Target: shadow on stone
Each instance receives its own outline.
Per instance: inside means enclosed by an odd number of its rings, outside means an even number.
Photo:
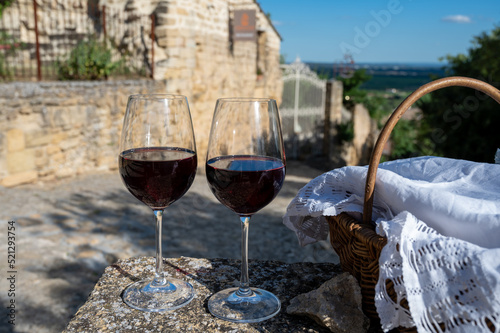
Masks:
[[[83,177],[50,188],[34,187],[11,189],[7,193],[10,197],[25,196],[26,190],[30,191],[29,199],[37,203],[36,215],[14,209],[17,203],[13,200],[11,211],[18,211],[28,216],[13,216],[22,231],[23,251],[23,268],[26,274],[38,279],[38,284],[28,283],[24,286],[23,298],[19,300],[19,305],[31,311],[24,311],[22,329],[28,331],[34,328],[39,332],[61,331],[78,308],[83,305],[92,289],[107,266],[121,267],[123,276],[130,283],[142,277],[120,266],[114,266],[117,260],[144,256],[153,257],[155,252],[155,232],[153,215],[150,209],[133,197],[113,175],[98,175],[87,178]],[[198,181],[186,195],[165,210],[163,228],[163,256],[169,258],[189,257],[198,258],[226,258],[230,260],[240,259],[240,223],[236,215],[217,201],[209,190],[203,175],[198,175]],[[289,200],[305,182],[304,178],[289,178],[275,201],[252,218],[249,235],[249,257],[261,260],[277,260],[290,263],[308,261],[332,262],[335,255],[331,249],[326,250],[321,244],[313,244],[305,248],[299,247],[295,234],[282,225],[282,216]],[[225,271],[215,271],[219,278],[205,287],[210,292],[219,290],[239,279],[239,260],[236,264],[226,267]],[[197,275],[182,275],[199,284]],[[168,266],[175,263],[169,260],[164,265],[175,270],[184,268]],[[200,305],[200,312],[208,314],[206,306]],[[32,316],[31,313],[47,313],[42,316]],[[253,285],[253,272],[251,267],[250,276]]]
[[[282,302],[282,311],[274,317],[263,322],[252,324],[239,324],[224,321],[214,317],[207,311],[207,300],[213,293],[236,285],[239,278],[239,261],[228,259],[203,259],[189,258],[167,259],[166,271],[169,276],[189,281],[195,289],[196,297],[190,304],[173,312],[153,313],[145,313],[131,309],[123,303],[120,296],[122,291],[131,281],[127,276],[142,277],[153,273],[154,258],[144,257],[133,259],[122,260],[107,268],[95,287],[86,303],[81,307],[64,332],[100,331],[106,327],[112,327],[123,332],[154,330],[159,327],[166,331],[228,332],[232,331],[245,332],[329,332],[326,328],[320,326],[309,318],[287,314],[285,310],[293,297],[317,288],[323,283],[341,272],[339,265],[304,263],[288,264],[276,261],[250,260],[249,265],[251,285],[273,292]],[[129,273],[124,276],[123,271]]]

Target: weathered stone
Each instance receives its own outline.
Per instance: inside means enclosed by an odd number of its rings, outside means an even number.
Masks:
[[[51,143],[56,144],[60,143],[61,142],[66,139],[68,135],[67,134],[66,132],[60,131],[62,132],[58,132],[52,135],[52,138]]]
[[[356,156],[356,160],[350,162],[350,165],[359,165],[368,163],[372,148],[376,140],[377,126],[375,120],[371,118],[368,111],[364,105],[360,104],[356,104],[353,113],[353,123],[354,137],[352,142],[354,146]]]
[[[63,178],[70,177],[75,175],[75,169],[72,167],[60,167],[55,170],[55,176],[59,178]]]
[[[101,156],[97,159],[97,163],[96,163],[98,167],[105,166],[110,169],[113,170],[118,168],[117,156],[112,155],[110,156]]]
[[[31,171],[35,169],[35,151],[32,149],[25,149],[25,150],[13,152],[8,153],[7,158],[7,168],[9,173],[13,174],[22,172]]]
[[[103,275],[97,283],[88,300],[78,311],[66,328],[64,332],[188,332],[327,332],[326,329],[303,317],[289,315],[283,310],[295,295],[306,292],[318,287],[325,281],[341,272],[338,265],[329,264],[296,263],[290,264],[274,261],[250,261],[249,267],[252,286],[257,286],[274,293],[282,301],[282,311],[274,317],[263,322],[255,324],[241,324],[224,321],[211,315],[206,308],[206,302],[213,293],[225,288],[232,287],[239,277],[239,261],[227,259],[199,259],[182,257],[175,259],[164,259],[164,267],[169,276],[186,280],[192,284],[196,292],[194,300],[186,306],[173,312],[147,313],[132,309],[123,303],[120,295],[127,285],[140,278],[154,275],[155,260],[149,257],[122,260],[106,268]]]
[[[40,169],[45,167],[49,162],[49,158],[45,151],[40,149],[39,149],[35,151],[35,164],[37,169]]]
[[[148,207],[137,200],[128,192],[122,182],[118,172],[93,173],[64,179],[42,178],[42,182],[10,188],[0,188],[0,220],[16,222],[17,243],[16,268],[20,274],[16,286],[16,309],[24,309],[16,313],[15,331],[43,333],[62,332],[76,312],[86,301],[105,268],[118,260],[132,257],[151,256],[155,251],[153,215]],[[167,209],[164,216],[164,253],[171,257],[238,258],[241,232],[235,213],[221,205],[211,192],[203,175],[199,172],[186,195]],[[273,202],[253,217],[249,236],[250,258],[288,262],[339,262],[328,242],[320,242],[303,247],[298,244],[295,234],[281,224],[283,211],[298,191],[311,179],[322,173],[296,161],[288,161],[287,166],[287,176],[283,188]],[[296,294],[313,289],[336,274],[321,277],[320,282],[316,274],[297,269],[297,274],[303,275],[304,284],[313,283]],[[219,271],[221,282],[230,284],[239,278],[239,263],[235,260],[235,265]],[[97,238],[99,243],[94,245],[74,243],[70,244],[67,239],[75,235],[87,237],[89,242]],[[295,276],[289,270],[287,274],[279,273],[280,283],[286,287]],[[302,318],[305,327],[318,325],[308,318]],[[251,284],[255,285],[255,271],[252,266],[250,273]],[[267,327],[268,321],[258,324],[253,324],[253,328]],[[150,239],[149,244],[139,245],[142,239]],[[88,259],[89,251],[96,251],[95,256]],[[108,331],[118,332],[109,327]],[[280,332],[290,332],[285,328]]]
[[[361,307],[361,291],[356,279],[347,273],[343,273],[326,282],[319,288],[308,293],[298,296],[291,300],[290,304],[287,309],[287,313],[291,314],[307,316],[336,333],[348,333],[367,332],[370,324],[369,320],[363,313]]]
[[[59,146],[63,152],[76,147],[80,145],[81,143],[81,142],[80,138],[69,138],[65,140],[61,142],[60,142]]]
[[[281,38],[257,3],[241,0],[201,1],[141,1],[117,0],[112,2],[113,10],[126,10],[127,18],[107,27],[107,34],[129,48],[132,60],[142,64],[146,54],[150,63],[151,50],[154,46],[154,79],[95,82],[78,81],[70,82],[16,82],[0,84],[0,102],[3,106],[0,116],[0,133],[6,134],[12,128],[23,129],[24,139],[9,139],[9,152],[16,152],[28,148],[46,149],[49,156],[53,154],[50,145],[57,145],[65,154],[75,148],[75,144],[88,147],[97,147],[102,151],[99,156],[116,155],[118,139],[108,140],[111,131],[120,129],[128,95],[140,93],[178,93],[186,95],[190,103],[193,121],[199,123],[196,129],[201,142],[198,146],[198,156],[205,156],[207,139],[216,98],[226,96],[240,96],[271,97],[280,100],[282,88],[279,59]],[[82,33],[85,28],[89,13],[84,6],[67,6],[63,9],[70,19],[61,22],[66,15],[59,15],[48,4],[38,6],[38,16],[41,20],[40,43],[50,45],[54,52],[46,55],[45,60],[50,61],[67,42],[73,44],[73,40],[62,38],[58,29],[64,25],[73,32]],[[31,169],[39,172],[44,178],[54,176],[61,161],[77,170],[90,170],[95,167],[104,168],[111,162],[111,169],[116,167],[116,162],[110,159],[87,158],[87,147],[79,159],[54,155],[58,161],[45,163],[47,159],[39,157]],[[230,13],[241,6],[256,11],[256,28],[260,37],[253,43],[235,41],[231,44]],[[155,43],[151,45],[149,24],[140,32],[132,32],[138,27],[136,18],[155,13]],[[33,42],[27,34],[34,27],[28,19],[29,28],[21,31],[20,42]],[[265,74],[256,86],[256,66]],[[16,7],[12,6],[6,9],[6,16],[12,16]],[[8,145],[0,143],[1,149],[6,149]],[[119,137],[119,130],[113,137]],[[6,170],[7,175],[14,173]]]
[[[29,147],[45,146],[51,143],[52,137],[48,132],[46,129],[34,129],[36,130],[28,131],[25,135],[26,147],[31,148]]]
[[[31,183],[37,180],[38,174],[36,171],[24,171],[26,172],[21,172],[7,176],[1,180],[1,185],[7,187],[12,187],[17,186],[23,184]]]
[[[15,128],[8,131],[6,136],[7,138],[7,151],[10,152],[15,152],[23,150],[25,147],[25,142],[24,133],[21,129]]]
[[[50,155],[52,155],[61,152],[61,148],[57,145],[53,144],[49,145],[47,145],[46,150],[47,154]]]

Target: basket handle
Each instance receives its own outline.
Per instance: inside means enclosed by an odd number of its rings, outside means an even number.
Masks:
[[[394,127],[403,114],[419,99],[423,96],[433,91],[452,86],[459,86],[472,88],[481,91],[500,103],[500,91],[491,85],[482,81],[465,77],[446,77],[426,84],[420,87],[412,93],[397,107],[388,120],[382,130],[377,140],[371,155],[366,181],[363,214],[363,223],[367,224],[371,223],[373,203],[373,198],[377,169],[382,155],[383,149]]]

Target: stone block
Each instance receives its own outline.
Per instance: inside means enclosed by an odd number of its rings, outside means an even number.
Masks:
[[[34,129],[36,130],[32,130],[25,133],[25,144],[27,148],[42,146],[48,145],[51,141],[52,140],[52,136],[44,129],[39,129],[41,130]]]
[[[28,171],[35,170],[35,151],[32,149],[25,149],[25,150],[13,152],[9,152],[7,155],[7,168],[10,174],[14,174],[16,173]]]
[[[24,133],[21,129],[15,128],[8,131],[6,136],[7,140],[7,151],[10,152],[15,152],[23,150],[25,147],[25,138]]]
[[[43,168],[44,166],[48,165],[48,156],[45,150],[40,148],[35,150],[35,164],[37,169]]]
[[[78,105],[78,104],[80,101],[80,97],[74,96],[76,97],[73,97],[61,98],[48,100],[44,103],[48,106],[71,106]]]
[[[56,180],[56,178],[54,174],[48,171],[42,176],[43,175],[39,175],[39,176],[38,180],[42,183],[51,183]]]
[[[75,168],[71,167],[61,167],[56,170],[55,173],[54,173],[57,178],[65,178],[69,177],[74,176],[77,174]]]
[[[60,147],[62,151],[66,151],[74,148],[80,145],[81,144],[81,140],[82,139],[73,137],[74,138],[64,140],[59,143],[59,147]]]
[[[167,39],[168,34],[169,36],[169,30],[168,26],[157,26],[155,30],[155,35],[158,41],[159,46],[162,47],[166,47]]]
[[[0,179],[9,175],[9,174],[7,171],[7,165],[6,161],[5,154],[2,153],[4,152],[0,150]]]
[[[307,293],[298,296],[292,299],[287,309],[288,314],[308,316],[320,324],[330,329],[331,332],[338,333],[364,333],[368,331],[370,324],[370,320],[363,314],[361,303],[362,299],[361,290],[355,278],[348,273],[343,273],[326,282],[317,289]]]
[[[187,16],[191,13],[183,7],[178,7],[176,11],[177,13],[178,14],[183,16]]]
[[[27,115],[31,114],[33,110],[32,109],[30,106],[24,105],[22,106],[20,106],[18,110],[21,115]]]
[[[53,144],[57,144],[61,142],[66,139],[68,135],[67,134],[66,132],[59,132],[52,135],[51,143]]]
[[[58,128],[69,129],[75,127],[80,127],[85,124],[86,116],[85,112],[78,106],[70,106],[62,107],[56,106],[58,107],[47,107],[48,117],[48,122],[51,127]]]
[[[157,313],[153,312],[145,313],[131,309],[123,302],[121,295],[125,287],[136,279],[153,276],[155,263],[153,258],[142,257],[122,260],[106,268],[103,275],[95,286],[87,301],[78,311],[67,326],[63,333],[108,331],[111,326],[113,331],[130,332],[237,332],[246,333],[269,332],[297,332],[326,333],[328,330],[309,319],[298,316],[291,316],[282,310],[275,316],[262,323],[233,323],[216,318],[207,311],[206,304],[209,297],[216,291],[234,286],[234,282],[239,278],[240,260],[221,259],[175,258],[164,259],[164,268],[168,276],[186,280],[193,285],[196,296],[190,304],[175,311]],[[263,261],[251,260],[249,264],[252,280],[252,286],[262,288],[273,293],[285,304],[296,295],[318,288],[323,282],[340,273],[340,266],[331,264],[300,263],[288,264],[276,261]]]
[[[156,22],[158,27],[167,26],[172,26],[176,24],[177,22],[177,20],[175,16],[168,14],[158,14],[157,17]],[[155,35],[156,33],[156,28],[155,30]]]
[[[2,179],[0,183],[2,186],[9,187],[13,187],[19,185],[35,182],[37,180],[38,176],[37,172],[33,170],[31,170],[10,175]]]
[[[57,145],[51,144],[46,147],[46,151],[48,155],[53,155],[57,153],[61,152],[61,148]]]
[[[50,160],[51,164],[61,164],[65,162],[66,160],[66,155],[64,154],[65,153],[59,152],[52,155],[51,154]]]
[[[98,158],[97,162],[97,166],[99,167],[103,167],[105,166],[111,169],[117,169],[118,167],[118,155],[114,156],[116,155],[111,156],[107,155],[109,156],[102,156]]]

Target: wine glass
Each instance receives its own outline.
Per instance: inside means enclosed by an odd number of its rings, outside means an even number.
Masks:
[[[152,209],[155,215],[156,233],[156,267],[154,277],[136,282],[127,287],[123,294],[123,301],[133,308],[144,311],[157,312],[177,309],[189,303],[194,297],[193,287],[187,282],[165,276],[163,269],[162,252],[162,217],[164,209],[184,195],[193,183],[197,167],[197,158],[194,134],[187,97],[179,95],[152,94],[150,95],[133,95],[129,97],[121,135],[119,161],[119,171],[123,182],[132,195]]]
[[[221,203],[239,215],[242,230],[241,245],[241,277],[239,287],[220,291],[211,297],[208,302],[209,311],[216,317],[234,322],[249,323],[262,321],[272,317],[280,311],[281,302],[275,295],[262,289],[250,287],[248,272],[248,229],[251,216],[271,202],[281,189],[285,176],[285,157],[278,110],[275,100],[252,98],[225,98],[217,100],[210,134],[206,164],[206,175],[210,189]]]

